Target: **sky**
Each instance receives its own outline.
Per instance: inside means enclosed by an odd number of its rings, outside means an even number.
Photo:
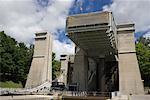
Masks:
[[[124,23],[128,23],[130,22],[135,23],[136,32],[135,33],[135,37],[138,38],[141,36],[148,37],[150,37],[150,0],[0,0],[0,31],[5,31],[6,34],[14,38],[19,42],[23,42],[27,45],[34,43],[34,37],[35,37],[34,33],[39,32],[48,32],[48,33],[53,35],[53,50],[56,54],[56,59],[59,60],[61,54],[73,54],[74,52],[74,45],[65,35],[66,17],[70,15],[78,14],[83,13],[87,13],[99,11],[112,11],[116,22],[118,24]]]

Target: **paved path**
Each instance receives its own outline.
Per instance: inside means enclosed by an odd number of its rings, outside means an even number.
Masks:
[[[134,95],[130,97],[130,100],[150,100],[150,95]]]
[[[43,95],[21,95],[17,96],[12,96],[14,97],[10,96],[0,96],[0,100],[49,100],[53,99],[53,96]]]

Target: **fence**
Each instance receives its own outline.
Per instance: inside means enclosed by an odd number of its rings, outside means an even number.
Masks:
[[[85,97],[89,97],[87,96],[92,97],[106,97],[111,98],[111,92],[103,92],[91,91],[55,91],[55,93],[58,92],[57,93],[62,95],[63,96],[76,96],[81,97],[79,96]]]

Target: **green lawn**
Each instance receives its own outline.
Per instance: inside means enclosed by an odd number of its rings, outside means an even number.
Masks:
[[[23,87],[21,83],[15,83],[11,81],[7,81],[5,82],[0,82],[0,87],[3,88],[22,88]]]

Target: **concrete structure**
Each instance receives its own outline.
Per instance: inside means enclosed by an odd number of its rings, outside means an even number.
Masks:
[[[61,55],[60,62],[61,60],[61,73],[59,77],[58,78],[58,82],[62,82],[66,85],[72,81],[72,75],[71,71],[72,73],[72,69],[74,62],[74,55]]]
[[[142,80],[141,79],[138,63],[136,56],[134,40],[134,25],[130,24],[116,25],[113,16],[111,12],[96,12],[94,13],[82,14],[70,16],[67,19],[67,25],[66,29],[68,33],[67,36],[77,45],[76,49],[74,62],[73,69],[72,83],[76,83],[80,86],[78,86],[79,90],[84,91],[99,91],[103,92],[110,91],[118,91],[118,89],[121,94],[142,94],[144,93]]]
[[[35,36],[36,34],[35,40],[35,44],[33,57],[30,69],[26,83],[25,89],[26,88],[32,88],[42,85],[40,84],[44,84],[46,82],[50,82],[51,84],[52,78],[52,36],[46,32],[44,33],[36,33]]]
[[[137,94],[141,94],[145,93],[142,91],[144,90],[143,85],[141,78],[140,72],[136,55],[135,47],[134,36],[134,25],[132,24],[120,25],[117,26],[118,30],[118,49],[119,65],[119,87],[120,90],[123,94],[128,93]]]

